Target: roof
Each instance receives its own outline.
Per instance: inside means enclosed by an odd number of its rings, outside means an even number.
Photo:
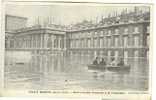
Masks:
[[[7,14],[6,14],[6,17],[14,17],[27,20],[29,18],[25,17],[18,16]]]

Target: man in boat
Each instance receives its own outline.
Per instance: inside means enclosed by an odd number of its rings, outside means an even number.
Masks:
[[[116,62],[115,58],[112,58],[110,64],[112,66],[116,66]]]
[[[120,66],[124,66],[124,60],[121,58],[118,64],[116,65]]]
[[[97,56],[93,62],[94,65],[97,65],[98,63],[98,58]]]
[[[106,63],[103,57],[100,62],[100,65],[106,65]]]

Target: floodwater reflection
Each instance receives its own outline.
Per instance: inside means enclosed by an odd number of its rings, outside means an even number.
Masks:
[[[87,64],[91,63],[93,57],[89,56],[90,55],[82,56],[76,55],[68,56],[64,56],[61,54],[49,54],[45,55],[33,54],[32,56],[31,54],[31,59],[26,63],[17,63],[13,60],[15,59],[7,58],[6,56],[5,69],[5,86],[6,88],[27,89],[49,89],[60,90],[65,89],[70,90],[74,90],[74,89],[78,90],[82,89],[89,90],[93,89],[98,90],[104,90],[108,89],[119,90],[147,90],[148,88],[148,73],[149,69],[148,60],[146,59],[128,59],[129,64],[131,64],[131,67],[130,72],[120,72],[102,71],[88,70],[87,65]]]

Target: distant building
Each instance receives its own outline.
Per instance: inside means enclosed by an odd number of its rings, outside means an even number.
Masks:
[[[149,11],[143,12],[142,11],[138,13],[139,12],[133,11],[135,12],[124,13],[110,17],[102,19],[100,23],[95,25],[89,22],[84,21],[82,24],[78,24],[75,26],[68,28],[57,25],[53,25],[28,27],[20,29],[11,32],[14,34],[11,38],[6,41],[6,49],[29,50],[51,50],[49,51],[58,50],[64,50],[70,55],[85,55],[94,57],[98,56],[102,57],[106,57],[109,62],[111,58],[111,57],[118,58],[139,58],[144,59],[148,57],[149,53],[149,45],[150,23],[150,13]]]
[[[23,17],[16,16],[10,15],[6,15],[5,18],[5,27],[6,31],[10,31],[22,28],[25,28],[27,23],[27,18]]]
[[[10,15],[6,14],[5,17],[5,41],[6,49],[8,47],[12,47],[12,46],[14,42],[14,40],[12,38],[14,35],[12,31],[17,30],[23,28],[25,28],[27,23],[27,18],[23,17]]]

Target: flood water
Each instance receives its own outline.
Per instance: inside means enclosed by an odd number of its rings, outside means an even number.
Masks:
[[[42,55],[36,54],[31,54],[29,55],[25,53],[25,55],[18,55],[21,61],[25,61],[24,63],[17,60],[16,57],[12,57],[13,53],[11,53],[6,55],[5,60],[5,88],[14,89],[43,89],[64,90],[142,90],[140,91],[149,89],[148,88],[149,65],[147,59],[128,59],[128,63],[132,66],[129,72],[119,72],[107,71],[109,70],[104,71],[92,70],[88,69],[87,64],[91,63],[93,59],[94,58],[88,55],[83,56],[77,55],[64,56],[60,54],[46,54]]]

